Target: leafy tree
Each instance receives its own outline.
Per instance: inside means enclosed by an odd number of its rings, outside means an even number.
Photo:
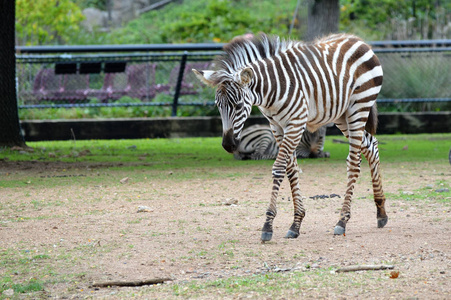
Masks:
[[[16,44],[36,45],[40,45],[56,43],[62,44],[67,42],[80,31],[80,23],[84,18],[80,9],[73,1],[67,0],[16,0]]]

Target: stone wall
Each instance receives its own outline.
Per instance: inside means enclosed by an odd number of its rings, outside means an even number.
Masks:
[[[194,137],[209,137],[222,136],[222,126],[220,117],[170,117],[168,118],[109,119],[100,120],[96,119],[28,121],[22,121],[21,125],[26,141],[59,140],[70,140],[74,138],[78,140],[95,139],[120,139],[155,138]],[[378,134],[387,134],[402,133],[406,134],[423,133],[451,133],[451,112],[432,113],[380,113]],[[263,117],[252,117],[247,120],[246,126],[257,124],[267,124],[267,120]],[[327,135],[342,135],[336,126],[328,128]]]

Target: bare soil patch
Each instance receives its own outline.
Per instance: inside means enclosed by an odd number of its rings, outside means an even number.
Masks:
[[[381,230],[376,227],[376,212],[372,197],[369,169],[364,166],[356,188],[351,217],[345,236],[333,236],[333,230],[343,198],[309,198],[318,195],[343,194],[345,188],[346,164],[324,163],[303,163],[302,186],[307,214],[302,224],[300,237],[291,241],[283,238],[292,221],[292,206],[288,183],[284,181],[281,190],[273,240],[263,245],[260,241],[260,233],[271,190],[271,171],[266,165],[222,170],[225,175],[212,178],[174,178],[176,171],[168,172],[168,179],[157,179],[151,168],[139,171],[142,179],[133,172],[107,170],[105,165],[0,162],[1,175],[12,174],[16,177],[39,177],[48,183],[35,186],[32,182],[21,187],[5,187],[0,189],[0,248],[3,260],[20,261],[20,258],[42,257],[31,261],[29,268],[18,264],[16,273],[10,274],[7,267],[0,269],[0,277],[11,276],[17,283],[35,276],[45,282],[45,291],[21,296],[35,298],[122,298],[134,296],[138,298],[177,298],[172,287],[178,285],[186,288],[185,297],[212,298],[292,298],[296,297],[325,298],[428,298],[443,299],[451,297],[450,272],[450,199],[434,191],[444,182],[451,182],[450,165],[437,163],[397,163],[383,166],[384,189],[387,194],[388,225]],[[307,272],[305,287],[262,294],[256,285],[254,292],[238,293],[214,288],[190,292],[190,286],[236,276],[245,277],[273,273]],[[169,276],[173,281],[161,286],[96,288],[91,287],[92,282],[117,281],[136,281]],[[355,264],[393,264],[400,275],[395,279],[390,278],[390,271],[370,271],[330,274],[334,269]],[[91,180],[99,169],[114,176],[105,182]],[[55,176],[59,174],[86,176],[70,185],[70,178]],[[138,212],[139,206],[147,206],[144,212]],[[118,180],[129,176],[125,184]]]

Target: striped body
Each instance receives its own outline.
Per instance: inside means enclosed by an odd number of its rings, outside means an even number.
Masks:
[[[234,154],[235,159],[242,160],[276,159],[277,155],[279,151],[279,147],[269,126],[265,125],[253,125],[244,129],[241,134],[240,144]],[[329,157],[329,152],[323,152],[324,148],[324,143],[326,132],[326,126],[323,126],[314,133],[307,131],[305,131],[298,146],[296,148],[296,158],[318,158]]]
[[[356,36],[342,34],[334,35],[309,43],[282,40],[262,34],[254,39],[237,38],[224,47],[225,54],[218,58],[216,71],[201,71],[193,70],[201,81],[216,88],[216,103],[221,115],[223,127],[223,148],[232,153],[238,149],[244,124],[250,113],[252,105],[256,105],[269,121],[279,148],[272,170],[273,184],[270,203],[266,213],[266,219],[262,232],[262,241],[269,241],[273,236],[273,221],[277,212],[276,202],[281,182],[286,175],[289,181],[293,197],[294,211],[294,221],[285,237],[292,238],[298,237],[300,226],[305,214],[299,187],[299,171],[295,151],[306,129],[312,132],[329,123],[334,123],[349,140],[349,154],[347,160],[348,180],[346,192],[339,220],[335,228],[334,234],[342,234],[350,217],[350,206],[355,183],[360,171],[361,154],[365,155],[370,165],[372,175],[373,189],[377,210],[378,227],[383,227],[387,221],[384,205],[385,201],[379,171],[379,158],[377,141],[373,136],[377,126],[377,113],[375,102],[382,85],[382,69],[378,59],[369,46]]]

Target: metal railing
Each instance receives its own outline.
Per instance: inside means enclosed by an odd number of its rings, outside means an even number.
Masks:
[[[171,106],[173,116],[177,115],[177,107],[182,106],[208,106],[213,105],[214,94],[212,89],[202,86],[191,72],[191,68],[206,69],[210,67],[215,56],[220,54],[224,44],[159,44],[153,45],[26,46],[16,47],[19,109],[40,108],[101,107],[132,106]],[[451,89],[448,85],[451,81],[451,40],[432,40],[430,41],[388,41],[371,43],[382,64],[384,71],[384,83],[378,102],[383,103],[422,102],[451,102]]]

